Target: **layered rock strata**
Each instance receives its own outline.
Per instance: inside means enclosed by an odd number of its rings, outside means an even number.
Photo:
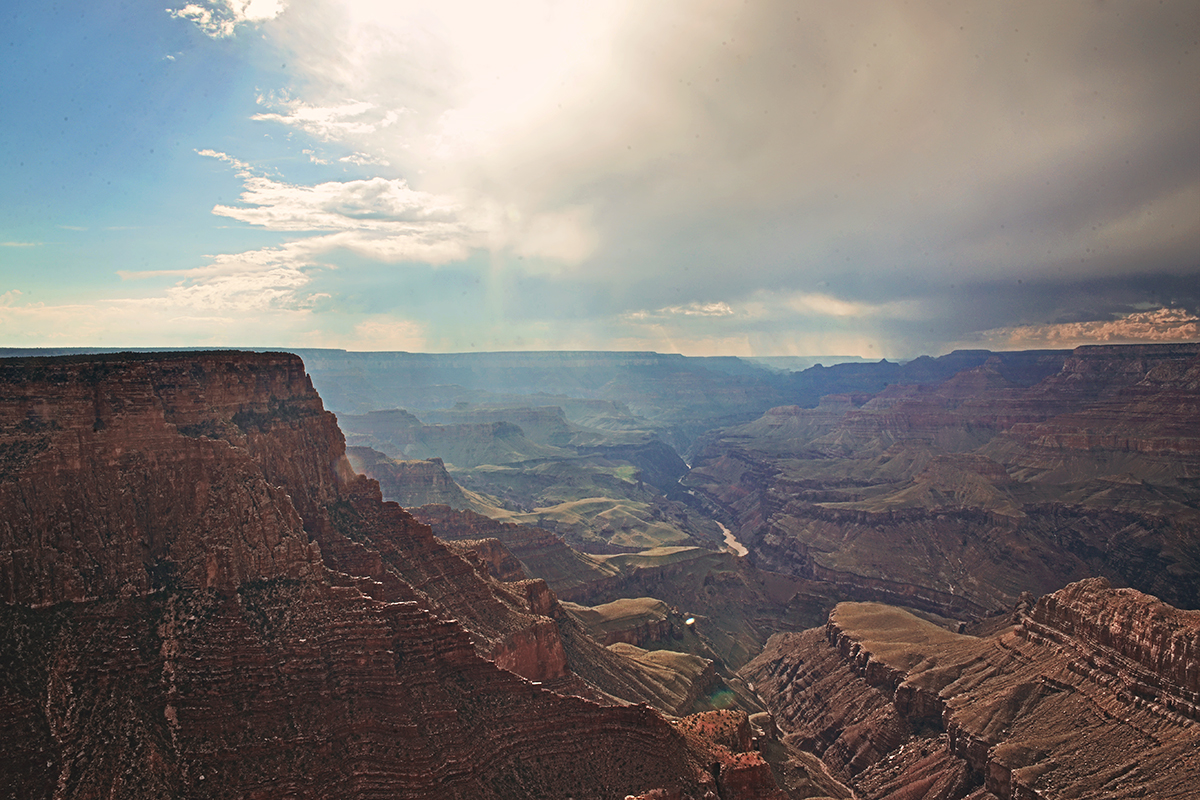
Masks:
[[[477,500],[465,492],[450,476],[440,458],[414,461],[394,460],[368,447],[347,447],[347,456],[354,470],[377,481],[385,498],[409,509],[429,504],[442,504],[460,509],[473,507]]]
[[[1070,586],[1018,611],[1016,624],[995,635],[981,638],[950,633],[896,608],[871,604],[839,604],[825,628],[773,637],[764,652],[743,670],[771,709],[788,742],[815,753],[865,798],[957,799],[1191,797],[1200,767],[1200,724],[1196,719],[1196,648],[1200,640],[1200,615],[1172,608],[1134,590],[1113,590],[1102,580],[1089,580]]]
[[[1,794],[16,797],[431,797],[620,796],[662,788],[695,798],[722,787],[704,768],[708,758],[647,706],[605,705],[549,691],[536,678],[588,687],[567,671],[551,593],[539,583],[492,584],[483,565],[459,558],[395,504],[382,503],[378,486],[348,469],[341,435],[294,355],[220,352],[0,360],[0,644]]]
[[[456,510],[445,504],[432,504],[410,509],[417,519],[430,526],[439,538],[449,541],[498,539],[520,562],[528,574],[545,579],[561,600],[573,601],[611,590],[619,580],[618,570],[595,558],[572,549],[555,533],[532,526],[497,521],[468,510]]]

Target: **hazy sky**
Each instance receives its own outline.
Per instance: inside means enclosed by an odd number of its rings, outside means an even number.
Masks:
[[[1194,2],[827,2],[452,0],[110,0],[3,4],[0,27],[0,346],[134,346],[227,345],[447,351],[525,349],[647,349],[688,354],[913,356],[964,347],[1063,347],[1091,341],[1200,340],[1200,7]]]

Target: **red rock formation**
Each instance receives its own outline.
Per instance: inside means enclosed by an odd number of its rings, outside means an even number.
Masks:
[[[1106,682],[1116,692],[1129,695],[1129,699],[1158,704],[1200,721],[1200,611],[1182,611],[1132,589],[1113,589],[1104,579],[1093,579],[1073,584],[1058,592],[1041,598],[1030,615],[1022,620],[1022,631],[1026,638],[1076,648],[1093,676],[1108,675]]]
[[[567,546],[557,534],[537,527],[497,521],[468,510],[455,510],[444,504],[432,504],[410,510],[415,518],[430,526],[438,537],[450,541],[475,540],[485,538],[497,538],[521,563],[528,574],[545,579],[559,599],[572,601],[610,590],[620,580],[616,570]]]
[[[1194,778],[1200,771],[1200,724],[1196,717],[1196,647],[1200,637],[1200,613],[1179,611],[1132,590],[1112,590],[1104,581],[1088,580],[1042,598],[1033,609],[1021,612],[1018,626],[984,638],[952,634],[894,608],[864,604],[839,605],[825,629],[775,636],[761,655],[743,670],[767,703],[788,740],[817,754],[864,797],[957,800],[961,798],[1185,797],[1194,795]]]
[[[367,447],[347,447],[347,455],[351,465],[355,471],[377,481],[385,498],[398,503],[403,507],[410,508],[436,503],[461,509],[470,507],[471,501],[466,494],[450,476],[440,458],[418,461],[395,460]]]
[[[287,797],[490,798],[540,796],[608,797],[663,788],[698,798],[712,782],[698,754],[656,713],[646,707],[606,706],[549,691],[493,663],[491,655],[533,675],[562,676],[565,666],[547,589],[525,583],[506,590],[490,583],[481,567],[458,558],[398,506],[382,502],[377,486],[347,469],[341,435],[293,355],[220,352],[0,360],[0,596],[0,716],[0,795],[18,797]]]
[[[485,565],[490,575],[497,580],[504,582],[524,580],[528,578],[523,566],[501,541],[495,538],[479,539],[447,542],[449,549],[461,556],[478,559]]]
[[[677,726],[696,740],[706,744],[712,758],[710,768],[716,782],[728,796],[762,798],[766,800],[787,800],[787,795],[779,789],[772,775],[770,766],[760,753],[752,750],[751,730],[746,713],[739,711],[718,710],[692,715],[680,721]]]

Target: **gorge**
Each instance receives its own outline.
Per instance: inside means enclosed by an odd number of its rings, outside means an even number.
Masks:
[[[1200,483],[1200,345],[1169,345],[1007,353],[968,351],[901,364],[851,364],[783,374],[747,363],[640,355],[454,357],[216,351],[84,354],[0,359],[0,611],[2,793],[30,797],[387,797],[926,798],[1189,797],[1200,769]]]

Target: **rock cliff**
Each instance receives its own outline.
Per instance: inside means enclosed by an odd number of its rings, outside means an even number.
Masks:
[[[396,504],[382,502],[377,484],[353,473],[344,456],[344,440],[294,355],[218,352],[0,360],[0,703],[1,795],[16,797],[387,797],[392,798],[611,797],[662,789],[693,798],[724,789],[705,767],[710,756],[646,706],[619,705],[569,672],[552,596],[541,582],[494,583],[481,563],[459,558]],[[610,704],[604,705],[537,685],[540,677]]]
[[[618,570],[593,557],[570,548],[557,534],[536,527],[497,521],[468,510],[456,510],[445,504],[433,504],[411,509],[415,517],[431,527],[438,537],[450,541],[473,540],[492,538],[499,540],[521,563],[528,574],[545,579],[559,599],[571,601],[611,589],[618,580]]]
[[[440,458],[424,460],[395,460],[367,447],[347,447],[347,456],[354,471],[378,482],[384,497],[408,509],[430,504],[440,504],[459,509],[480,509],[486,505],[480,496],[464,491],[450,476]]]
[[[954,634],[892,607],[870,604],[839,604],[824,628],[773,637],[764,652],[743,670],[768,705],[788,741],[817,755],[864,798],[957,799],[1191,797],[1200,767],[1200,730],[1196,710],[1197,647],[1200,642],[1200,613],[1177,610],[1131,589],[1116,590],[1095,578],[1017,607],[1016,624],[985,637]]]

